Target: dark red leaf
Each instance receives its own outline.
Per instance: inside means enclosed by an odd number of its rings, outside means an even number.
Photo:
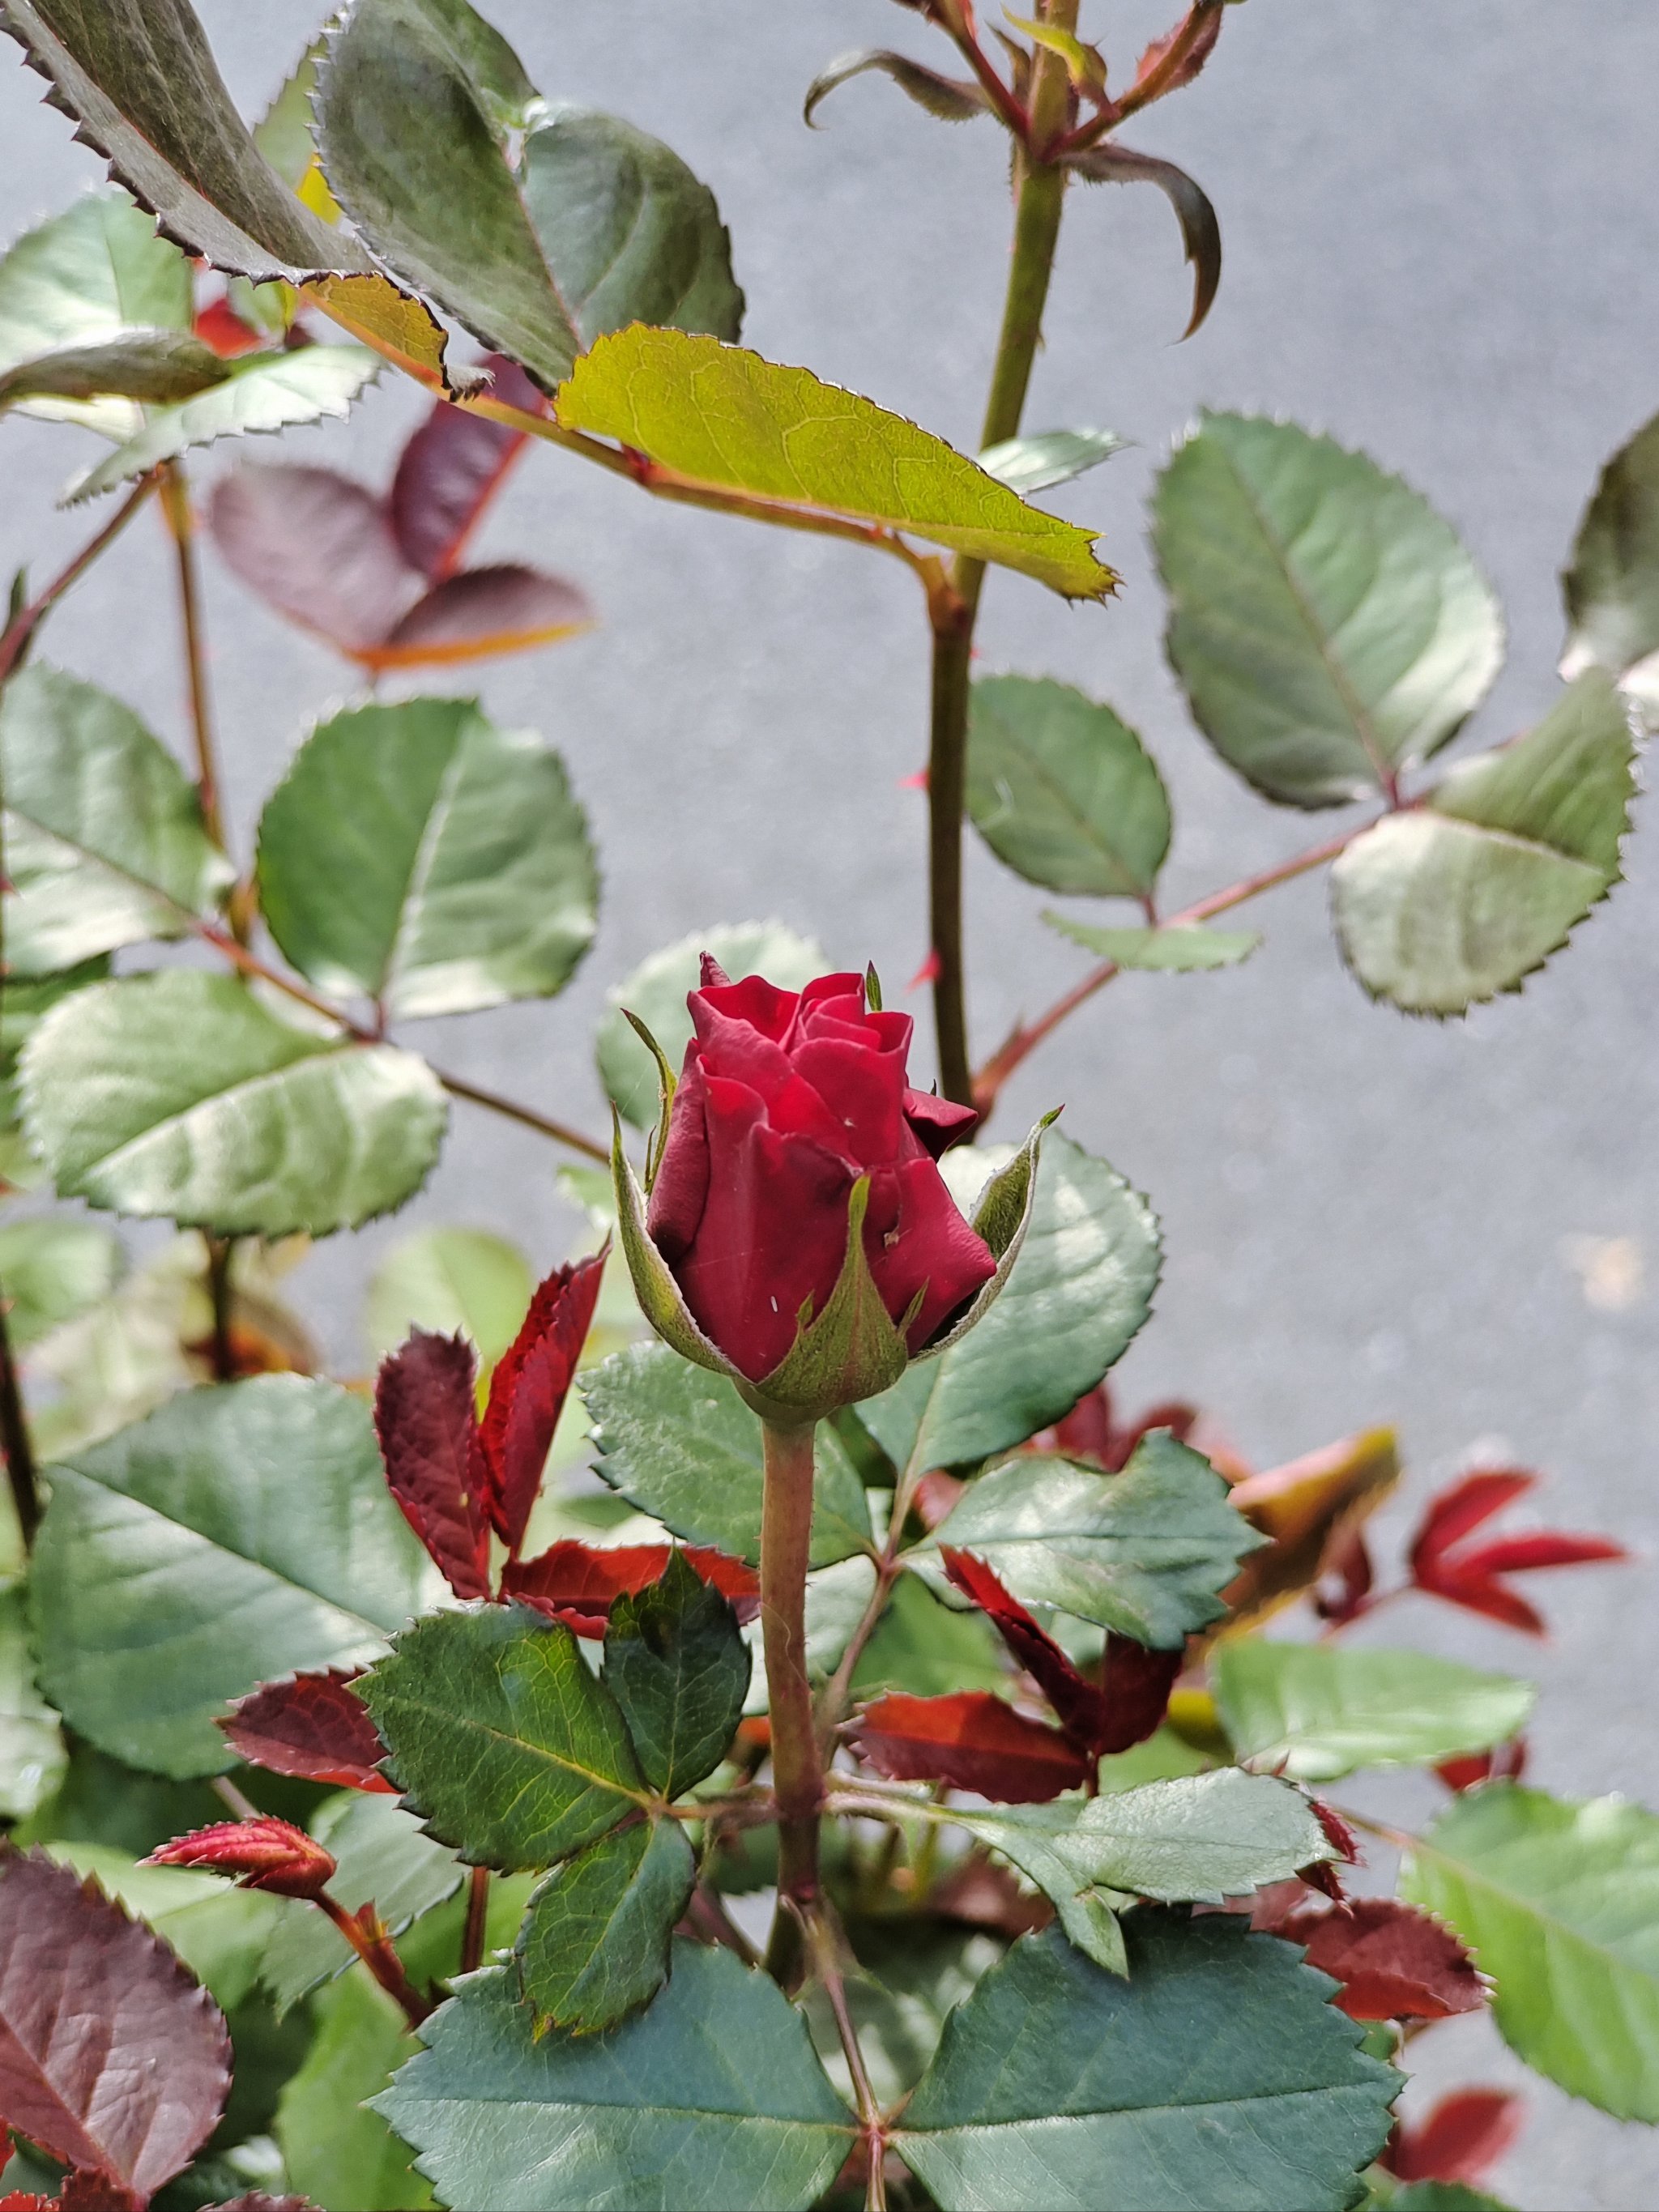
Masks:
[[[1360,1854],[1357,1838],[1350,1825],[1322,1801],[1315,1796],[1310,1802],[1316,1818],[1327,1838],[1344,1863],[1352,1864],[1359,1863]]]
[[[1098,1734],[1087,1747],[1100,1755],[1125,1751],[1151,1736],[1164,1722],[1172,1690],[1185,1659],[1182,1649],[1168,1651],[1152,1649],[1113,1631],[1108,1633],[1104,1661],[1103,1721]]]
[[[1487,1752],[1454,1758],[1437,1764],[1435,1771],[1449,1788],[1460,1793],[1492,1779],[1518,1779],[1525,1771],[1528,1752],[1525,1737],[1517,1737]]]
[[[969,1486],[964,1481],[941,1470],[933,1470],[923,1475],[916,1486],[913,1504],[917,1516],[929,1533],[941,1524]]]
[[[145,2200],[190,2160],[216,2125],[230,2084],[230,2045],[221,2012],[165,1942],[106,1897],[96,1884],[34,1852],[0,1860],[0,2112],[24,2135],[63,2164],[98,2172]]]
[[[667,1544],[604,1548],[566,1539],[531,1561],[508,1561],[502,1577],[502,1596],[514,1597],[544,1613],[563,1620],[580,1635],[603,1638],[611,1605],[620,1595],[635,1594],[659,1581],[672,1554]],[[702,1579],[729,1599],[740,1622],[750,1621],[759,1610],[759,1579],[754,1569],[710,1547],[683,1547],[683,1556]]]
[[[223,359],[235,358],[269,344],[269,339],[248,325],[235,313],[226,298],[222,297],[199,310],[194,319],[194,333]]]
[[[444,1336],[416,1328],[398,1351],[382,1363],[376,1385],[374,1419],[388,1485],[405,1517],[457,1595],[465,1599],[489,1596],[489,1503],[493,1485],[475,1410],[476,1354],[465,1338]]]
[[[1212,2],[1209,14],[1200,28],[1190,52],[1171,76],[1164,89],[1171,92],[1188,85],[1196,78],[1215,47],[1221,27],[1223,9]],[[1185,19],[1164,37],[1150,44],[1139,59],[1135,79],[1136,86],[1141,86],[1162,64],[1186,30],[1188,19]]]
[[[1411,1548],[1411,1561],[1414,1572],[1420,1565],[1442,1555],[1475,1528],[1534,1487],[1537,1477],[1518,1470],[1485,1470],[1463,1478],[1431,1501]]]
[[[1526,1599],[1493,1578],[1463,1575],[1443,1565],[1436,1569],[1429,1578],[1419,1578],[1416,1587],[1432,1595],[1521,1631],[1540,1637],[1547,1632],[1543,1617]]]
[[[1045,1802],[1087,1781],[1092,1764],[1059,1729],[1023,1716],[991,1692],[974,1691],[933,1698],[891,1693],[864,1708],[854,1740],[860,1756],[889,1779],[936,1781],[1007,1804]]]
[[[393,535],[382,501],[356,482],[328,469],[292,464],[241,466],[216,484],[207,506],[210,529],[220,551],[235,574],[268,604],[354,657],[380,644],[422,592],[422,580],[406,565]]]
[[[1164,192],[1178,218],[1186,259],[1193,270],[1193,307],[1183,337],[1191,337],[1205,321],[1218,289],[1222,269],[1222,240],[1216,210],[1205,191],[1190,175],[1174,163],[1159,157],[1140,154],[1115,141],[1091,147],[1066,158],[1066,167],[1093,182],[1124,184],[1143,181],[1153,184]]]
[[[270,1771],[341,1787],[395,1795],[393,1786],[376,1769],[386,1750],[365,1706],[349,1686],[355,1677],[333,1670],[261,1686],[217,1723],[241,1758]]]
[[[1067,1656],[983,1562],[961,1550],[944,1546],[939,1555],[951,1582],[987,1613],[1014,1657],[1042,1689],[1067,1735],[1080,1748],[1090,1749],[1109,1735],[1110,1717],[1101,1688],[1085,1680]]]
[[[77,2170],[68,2174],[57,2201],[58,2212],[141,2212],[145,2200],[97,2172]]]
[[[1306,1946],[1308,1962],[1343,1984],[1334,2002],[1352,2017],[1361,2020],[1436,2019],[1480,2009],[1486,2002],[1486,1990],[1467,1952],[1446,1927],[1398,1899],[1375,1897],[1353,1899],[1326,1911],[1310,1908],[1286,1916],[1274,1931]]]
[[[1008,1867],[976,1850],[963,1855],[927,1892],[926,1904],[928,1913],[991,1930],[1011,1940],[1047,1926],[1053,1917],[1053,1908],[1045,1897],[1023,1889]]]
[[[506,564],[463,571],[441,581],[416,602],[380,641],[352,647],[353,657],[372,671],[453,664],[511,653],[577,634],[592,626],[597,617],[590,601],[572,584],[521,565]]]
[[[487,1509],[496,1531],[515,1558],[537,1496],[549,1448],[591,1325],[609,1249],[608,1244],[599,1254],[556,1271],[538,1286],[519,1334],[494,1371],[482,1431],[489,1474]]]
[[[1632,1556],[1625,1547],[1607,1539],[1540,1530],[1496,1540],[1459,1553],[1455,1570],[1460,1576],[1483,1576],[1593,1563],[1622,1561]]]
[[[1070,1459],[1091,1461],[1104,1468],[1108,1465],[1114,1432],[1110,1386],[1103,1382],[1078,1400],[1072,1410],[1053,1426],[1054,1449]]]
[[[1550,1530],[1528,1532],[1470,1545],[1465,1541],[1476,1528],[1533,1487],[1537,1479],[1519,1470],[1486,1470],[1465,1478],[1431,1504],[1410,1550],[1413,1582],[1420,1590],[1527,1632],[1542,1636],[1546,1624],[1535,1607],[1498,1579],[1504,1575],[1569,1565],[1618,1561],[1629,1557],[1624,1547],[1607,1539]]]
[[[1315,1609],[1323,1620],[1337,1623],[1349,1622],[1364,1611],[1375,1581],[1374,1566],[1366,1537],[1362,1528],[1355,1527],[1339,1537],[1321,1564],[1335,1583],[1334,1590],[1318,1589],[1314,1597]]]
[[[228,1875],[246,1887],[289,1898],[313,1900],[319,1898],[337,1869],[333,1856],[305,1832],[274,1816],[259,1815],[246,1820],[214,1824],[177,1838],[156,1849],[143,1863],[186,1868]]]
[[[391,522],[405,561],[435,583],[454,572],[467,538],[526,444],[526,434],[440,400],[405,446],[388,496]],[[479,365],[494,373],[489,398],[538,416],[546,410],[544,397],[521,368],[503,356],[491,355]]]
[[[1525,2108],[1522,2099],[1493,2089],[1458,2091],[1441,2100],[1417,2126],[1401,2125],[1380,2161],[1401,2181],[1437,2181],[1478,2185],[1513,2146],[1525,2121]]]

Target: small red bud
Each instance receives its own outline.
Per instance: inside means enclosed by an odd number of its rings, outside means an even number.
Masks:
[[[298,1899],[316,1900],[335,1873],[337,1862],[325,1849],[297,1827],[275,1817],[259,1816],[246,1820],[216,1824],[175,1839],[154,1851],[145,1863],[184,1867],[230,1875],[245,1887]]]

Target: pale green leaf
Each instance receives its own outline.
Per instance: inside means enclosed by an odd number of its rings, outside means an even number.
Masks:
[[[1018,569],[1067,597],[1097,599],[1109,593],[1115,580],[1093,555],[1091,534],[1026,505],[982,468],[910,422],[801,368],[785,367],[708,337],[637,326],[600,339],[580,362],[557,396],[561,424],[620,442],[700,484],[909,532],[952,550]]]
[[[1486,1749],[1514,1735],[1524,1724],[1536,1696],[1531,1685],[1511,1677],[1480,1672],[1462,1664],[1416,1652],[1239,1638],[1223,1641],[1212,1662],[1220,1715],[1239,1757],[1303,1781],[1324,1782],[1370,1765],[1427,1763]]]
[[[0,1226],[0,1304],[3,1305],[8,1333],[15,1346],[25,1347],[105,1298],[114,1288],[123,1266],[123,1250],[113,1233],[97,1224],[57,1214]]]
[[[28,1594],[44,1691],[80,1734],[127,1763],[179,1778],[221,1771],[235,1763],[213,1718],[259,1683],[293,1671],[361,1664],[383,1650],[386,1637],[434,1598],[436,1577],[386,1489],[367,1404],[332,1384],[283,1375],[182,1394],[137,1425],[48,1471],[50,1498],[35,1553]]]
[[[399,2008],[360,1966],[347,1973],[318,2001],[316,2035],[303,2063],[284,2085],[273,2125],[289,2187],[310,2202],[346,2212],[416,2212],[435,2203],[430,2188],[414,2170],[412,2154],[365,2100],[385,2091],[395,2069],[419,2048]]]
[[[1166,468],[1155,501],[1155,548],[1172,603],[1167,647],[1199,724],[1223,757],[1268,797],[1305,808],[1340,804],[1387,787],[1398,770],[1430,756],[1453,736],[1488,690],[1502,659],[1502,623],[1493,595],[1450,528],[1415,492],[1365,458],[1291,424],[1224,414],[1206,416]]]
[[[983,450],[979,457],[981,465],[1023,497],[1067,483],[1123,450],[1127,441],[1111,432],[1092,428],[1028,434],[1005,441]]]
[[[1492,2007],[1499,2028],[1520,2057],[1560,2086],[1620,2118],[1659,2124],[1659,1818],[1616,1796],[1573,1803],[1501,1783],[1457,1799],[1408,1852],[1401,1875],[1401,1893],[1450,1924],[1496,1984]]]
[[[805,2212],[829,2186],[854,2145],[854,2118],[825,2079],[802,2018],[766,1975],[744,1968],[729,1951],[677,1941],[668,1985],[644,2014],[601,2034],[535,2036],[511,1974],[499,1969],[470,1978],[421,2031],[428,2048],[404,2068],[377,2105],[447,2200],[489,2212],[544,2212],[603,2202],[617,2212],[729,2212],[738,2205]]]
[[[1650,712],[1659,705],[1659,416],[1656,416],[1608,461],[1583,520],[1564,583],[1570,631],[1561,672],[1571,679],[1594,665],[1624,681]]]
[[[1259,933],[1218,932],[1206,927],[1177,925],[1138,928],[1097,927],[1052,911],[1045,911],[1042,919],[1060,934],[1121,969],[1180,973],[1208,970],[1237,964],[1260,945]]]
[[[1145,898],[1151,895],[1168,849],[1172,826],[1169,799],[1158,769],[1134,732],[1109,708],[1052,679],[1004,676],[982,679],[972,686],[969,738],[968,807],[975,826],[996,855],[1028,880],[1060,892]]]
[[[585,823],[560,761],[533,732],[498,730],[471,700],[428,698],[348,710],[319,724],[303,744],[260,817],[258,873],[262,912],[280,948],[302,975],[335,996],[367,995],[398,1019],[469,1011],[558,992],[575,969],[596,928],[597,871]]]
[[[5,872],[15,890],[7,897],[4,936],[7,961],[21,974],[40,975],[144,939],[181,936],[194,916],[210,916],[235,872],[205,835],[198,795],[170,753],[128,708],[108,693],[63,672],[33,665],[11,677],[0,696],[0,790],[3,790]]]
[[[1620,850],[1634,793],[1634,748],[1626,709],[1606,674],[1592,669],[1581,676],[1535,729],[1504,747],[1456,764],[1421,807],[1388,816],[1347,848],[1331,870],[1333,908],[1344,953],[1365,989],[1410,1012],[1448,1016],[1516,988],[1556,951],[1620,878]]]
[[[607,992],[608,1011],[597,1033],[596,1050],[601,1082],[620,1113],[637,1127],[654,1127],[659,1114],[659,1076],[650,1054],[623,1015],[624,1007],[641,1019],[653,1035],[676,1074],[693,1032],[685,1000],[700,985],[700,955],[707,951],[735,981],[758,973],[781,989],[798,990],[826,969],[826,957],[816,943],[799,937],[779,921],[712,926],[650,956],[632,975]]]
[[[35,1030],[22,1057],[26,1129],[64,1196],[80,1195],[112,1212],[269,1237],[356,1226],[401,1204],[419,1188],[435,1161],[447,1120],[443,1092],[424,1061],[390,1045],[331,1038],[288,1026],[233,978],[172,969],[93,987],[63,1002]]]
[[[391,1248],[369,1280],[367,1325],[372,1351],[380,1358],[396,1349],[415,1327],[441,1334],[463,1333],[472,1340],[484,1368],[492,1368],[514,1340],[526,1314],[537,1282],[528,1261],[517,1246],[487,1231],[441,1227],[418,1231]]]

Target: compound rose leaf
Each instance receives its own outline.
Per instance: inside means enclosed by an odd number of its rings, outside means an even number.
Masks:
[[[465,1600],[489,1595],[489,1525],[486,1502],[489,1473],[475,1412],[476,1352],[465,1337],[438,1335],[416,1328],[398,1351],[382,1363],[375,1387],[375,1426],[389,1488],[406,1518],[457,1595]]]
[[[929,1698],[890,1693],[866,1707],[857,1725],[856,1748],[868,1765],[890,1779],[939,1782],[1003,1803],[1039,1803],[1086,1784],[1092,1763],[1062,1731],[1017,1712],[1004,1698],[981,1690]]]
[[[190,2160],[216,2124],[230,2085],[230,2048],[222,2014],[164,1942],[72,1871],[33,1851],[0,1863],[0,2112],[31,2141],[68,2166],[96,2172],[144,2201]]]

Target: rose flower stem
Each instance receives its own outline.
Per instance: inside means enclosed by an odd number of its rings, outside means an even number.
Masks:
[[[813,1500],[815,1424],[784,1428],[763,1424],[764,1480],[761,1547],[761,1613],[770,1707],[772,1760],[780,1829],[778,1901],[766,1959],[767,1970],[786,1984],[798,1978],[802,1961],[801,1915],[815,1908],[818,1893],[818,1833],[823,1777],[805,1655],[805,1599]]]

